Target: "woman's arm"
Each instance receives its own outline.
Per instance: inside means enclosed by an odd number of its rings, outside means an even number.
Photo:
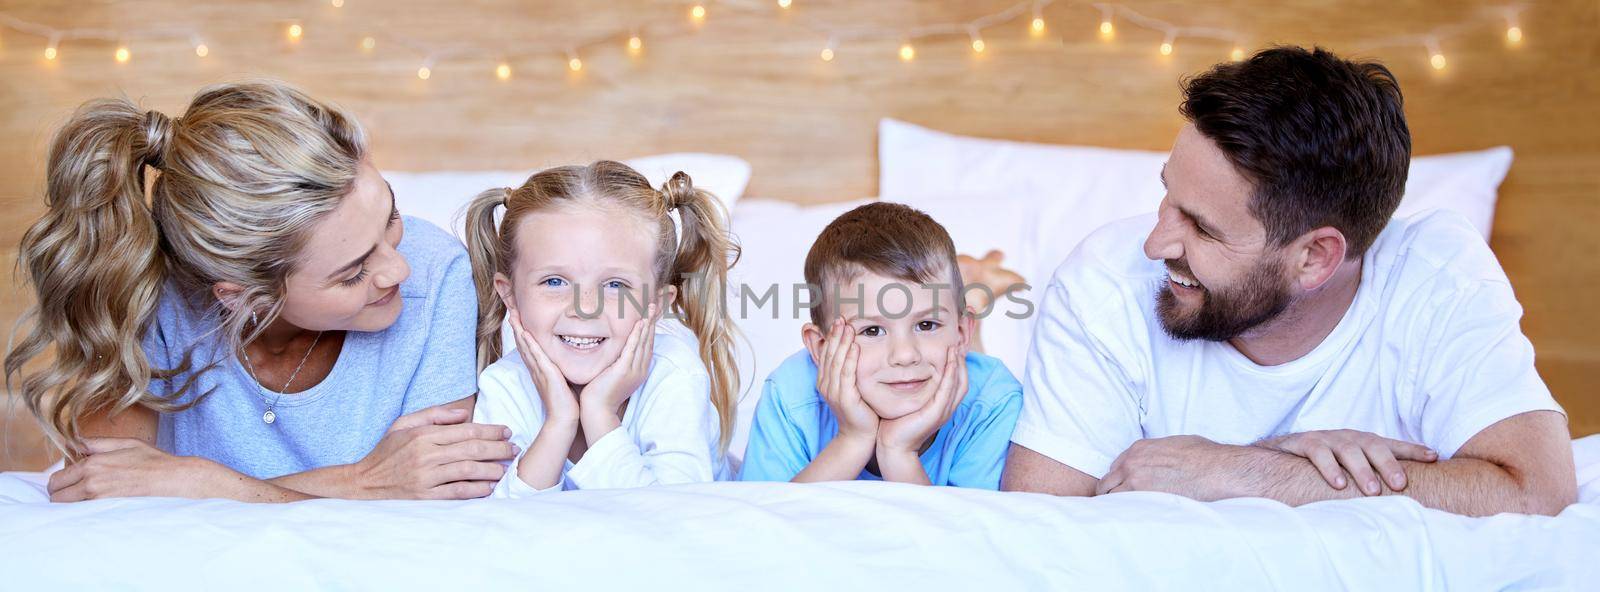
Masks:
[[[82,425],[86,449],[81,458],[70,460],[67,467],[49,476],[48,487],[52,501],[67,502],[114,497],[150,496],[204,498],[224,498],[252,502],[286,502],[312,498],[304,493],[246,476],[215,462],[196,457],[181,457],[165,453],[155,447],[158,413],[139,405],[119,413],[100,412],[84,417]]]

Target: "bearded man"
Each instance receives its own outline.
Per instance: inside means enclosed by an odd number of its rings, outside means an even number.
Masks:
[[[1202,500],[1258,496],[1296,505],[1322,500],[1392,494],[1409,496],[1426,506],[1471,516],[1509,512],[1557,514],[1577,497],[1565,414],[1535,371],[1533,346],[1520,330],[1521,307],[1489,246],[1464,218],[1444,211],[1394,219],[1407,176],[1411,144],[1397,81],[1382,64],[1348,61],[1321,49],[1276,47],[1185,81],[1180,111],[1187,118],[1161,174],[1167,192],[1157,214],[1114,223],[1088,237],[1058,269],[1043,299],[1024,380],[1025,400],[1002,481],[1005,489],[1085,496],[1136,490],[1163,491]]]

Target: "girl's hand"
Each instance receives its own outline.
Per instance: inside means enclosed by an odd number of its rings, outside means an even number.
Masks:
[[[193,498],[218,497],[208,492],[221,483],[223,476],[233,472],[221,465],[203,458],[175,456],[162,451],[142,440],[130,438],[89,438],[84,441],[89,455],[50,475],[47,486],[52,502],[73,502],[118,497],[184,497]]]
[[[967,388],[967,373],[963,353],[958,345],[947,347],[945,363],[932,398],[920,409],[902,417],[881,422],[877,437],[879,452],[894,453],[910,453],[915,456],[924,442],[946,423],[966,394]]]
[[[509,318],[520,358],[529,370],[543,405],[547,421],[570,423],[578,421],[580,414],[579,402],[561,371],[542,350],[533,337],[523,328],[519,314],[515,308],[509,310]]]
[[[835,320],[826,339],[819,369],[817,388],[822,397],[839,421],[839,437],[869,442],[873,442],[879,429],[879,416],[863,400],[857,387],[857,367],[859,356],[859,347],[854,343],[855,331],[841,316]]]
[[[583,388],[580,398],[581,414],[591,417],[617,417],[620,406],[647,380],[653,353],[653,345],[659,313],[659,303],[652,302],[646,316],[638,320],[630,332],[617,358],[597,375],[595,379]],[[585,437],[592,440],[604,435],[585,429]]]

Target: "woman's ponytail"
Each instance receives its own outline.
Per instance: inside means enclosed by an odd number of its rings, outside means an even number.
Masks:
[[[118,413],[140,403],[162,411],[168,402],[147,395],[152,369],[140,344],[159,301],[165,274],[159,231],[144,196],[145,166],[162,167],[173,138],[174,122],[157,111],[142,112],[126,100],[97,100],[84,105],[54,137],[47,164],[46,213],[26,231],[21,242],[18,264],[26,282],[33,287],[35,302],[18,322],[31,324],[20,341],[14,343],[5,359],[7,389],[24,368],[48,349],[54,356],[38,360],[39,368],[20,382],[20,396],[55,447],[69,454],[79,453],[79,418],[98,413]]]

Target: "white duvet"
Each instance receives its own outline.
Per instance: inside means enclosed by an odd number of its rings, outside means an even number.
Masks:
[[[74,504],[44,504],[40,473],[0,474],[0,589],[436,589],[862,589],[1122,589],[1365,589],[1600,589],[1600,435],[1575,442],[1583,500],[1554,518],[1509,514],[1475,520],[1428,509],[1400,496],[1322,503],[1296,508],[1257,498],[1201,503],[1165,494],[1131,493],[1086,499],[862,482],[825,484],[721,483],[628,490],[567,492],[529,499],[456,502],[362,502],[322,500],[283,505],[168,499],[123,499]]]

